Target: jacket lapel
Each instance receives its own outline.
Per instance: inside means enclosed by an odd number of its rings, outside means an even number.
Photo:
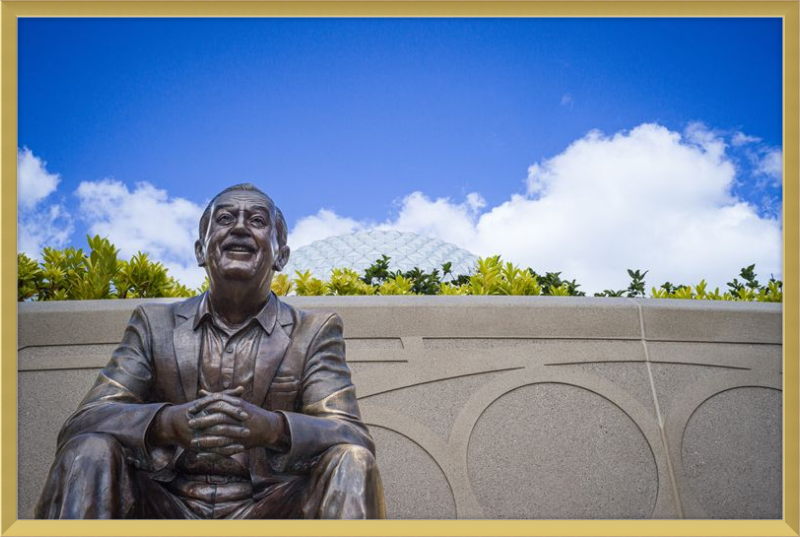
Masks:
[[[252,403],[263,407],[268,389],[282,361],[291,340],[282,329],[279,328],[273,331],[271,335],[264,334],[260,344],[256,361],[254,373],[253,396]]]
[[[277,297],[273,295],[269,314],[270,326],[265,328],[266,332],[262,337],[258,349],[254,371],[252,403],[263,407],[268,389],[282,361],[291,342],[290,338],[286,333],[281,323],[277,323],[281,305]]]
[[[173,332],[173,341],[176,359],[184,396],[186,402],[196,399],[198,383],[199,353],[201,330],[194,330],[193,321],[196,314],[199,301],[189,300],[184,303],[176,313],[176,327]],[[202,299],[206,295],[200,295]]]

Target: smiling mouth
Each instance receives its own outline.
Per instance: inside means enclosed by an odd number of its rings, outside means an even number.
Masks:
[[[247,245],[231,245],[223,248],[224,252],[241,253],[246,253],[250,254],[255,253],[255,248]]]

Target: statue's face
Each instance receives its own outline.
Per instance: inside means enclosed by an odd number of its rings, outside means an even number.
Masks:
[[[214,204],[204,239],[197,244],[196,252],[199,263],[205,265],[210,278],[215,281],[228,280],[252,280],[254,285],[264,285],[270,282],[274,270],[282,268],[282,261],[276,266],[277,244],[272,213],[266,200],[259,193],[248,191],[231,191],[220,196]]]

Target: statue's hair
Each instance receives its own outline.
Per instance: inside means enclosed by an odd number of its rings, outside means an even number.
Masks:
[[[270,197],[265,193],[251,183],[240,183],[227,188],[214,196],[205,209],[201,217],[198,230],[200,240],[203,241],[206,230],[207,230],[212,209],[216,201],[224,194],[233,191],[245,191],[254,192],[264,198],[270,211],[271,225],[274,225],[278,246],[279,249],[287,244],[287,226],[283,214]]]

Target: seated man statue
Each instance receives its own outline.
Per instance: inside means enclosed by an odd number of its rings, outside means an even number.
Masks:
[[[287,230],[283,215],[268,196],[248,183],[226,189],[213,199],[201,217],[195,250],[197,261],[209,274],[209,291],[181,302],[140,305],[134,311],[119,346],[87,395],[59,432],[56,458],[35,511],[36,518],[117,518],[244,519],[285,518],[385,518],[383,489],[374,458],[374,442],[361,418],[345,355],[342,321],[337,314],[302,312],[280,301],[270,290],[272,276],[288,262]]]

